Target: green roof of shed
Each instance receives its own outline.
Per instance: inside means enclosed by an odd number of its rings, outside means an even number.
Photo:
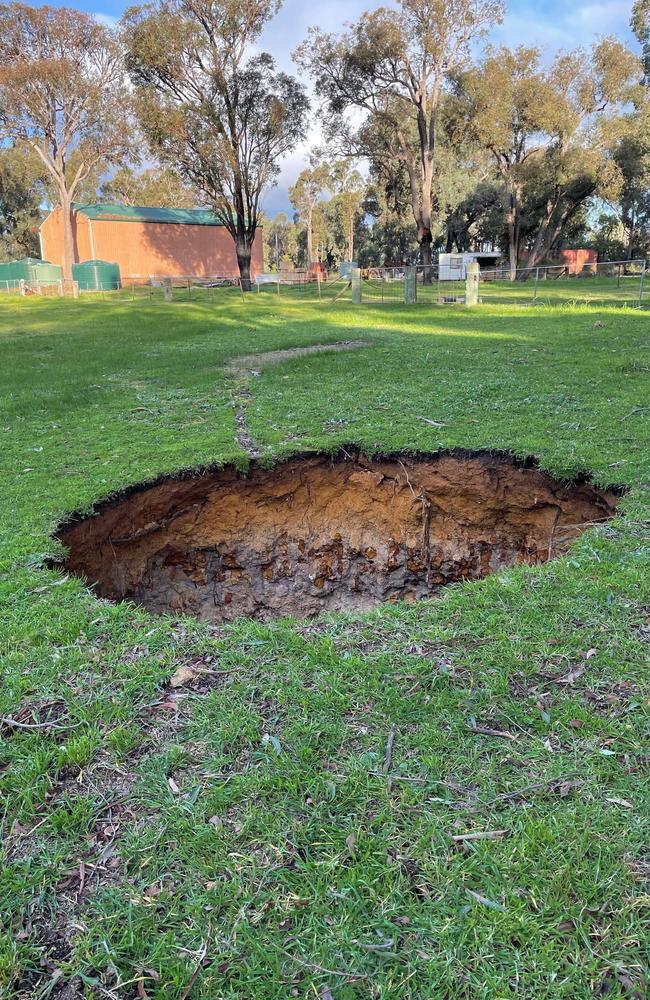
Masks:
[[[155,208],[143,206],[128,206],[116,204],[75,204],[74,208],[79,213],[92,220],[125,221],[150,222],[166,224],[183,224],[217,226],[223,225],[214,214],[208,210],[202,209],[177,209]]]

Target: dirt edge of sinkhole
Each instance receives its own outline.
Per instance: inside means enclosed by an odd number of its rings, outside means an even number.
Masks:
[[[56,529],[55,536],[67,549],[67,556],[51,563],[87,581],[99,596],[114,600],[129,600],[153,612],[191,615],[216,624],[243,617],[267,620],[287,616],[306,618],[324,611],[364,611],[386,602],[411,601],[434,594],[448,583],[481,578],[510,565],[542,563],[565,551],[586,528],[614,517],[622,488],[594,486],[586,474],[565,482],[540,469],[536,459],[517,459],[508,453],[458,450],[429,453],[399,453],[370,457],[351,445],[335,453],[303,452],[269,467],[253,461],[246,472],[230,465],[168,476],[133,486],[96,504],[90,513],[74,513]]]

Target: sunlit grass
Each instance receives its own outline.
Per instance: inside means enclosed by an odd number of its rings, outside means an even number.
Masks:
[[[88,996],[284,1000],[289,996],[352,998],[586,998],[644,995],[648,931],[644,919],[648,803],[646,766],[650,476],[647,316],[634,308],[399,305],[357,307],[303,299],[282,289],[280,298],[221,290],[205,301],[83,298],[79,301],[0,299],[0,594],[1,716],[42,728],[1,727],[0,746],[2,816],[0,996]],[[296,357],[252,377],[246,419],[265,461],[308,448],[335,450],[350,441],[372,451],[497,448],[539,457],[544,467],[566,477],[590,470],[599,483],[627,485],[620,519],[587,531],[564,559],[450,588],[439,600],[307,623],[242,621],[215,632],[198,622],[155,617],[129,605],[98,601],[83,583],[42,567],[58,520],[119,489],[163,472],[247,459],[236,441],[231,357],[360,337],[372,343],[361,351]],[[206,654],[226,674],[208,690],[170,691],[166,684],[178,666]],[[396,726],[391,783],[381,774],[390,726]],[[457,843],[453,835],[498,830],[497,838]],[[478,736],[473,719],[513,738]]]

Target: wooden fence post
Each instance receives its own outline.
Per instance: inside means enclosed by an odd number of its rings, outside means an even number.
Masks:
[[[479,300],[479,283],[480,267],[477,261],[470,261],[466,267],[465,294],[465,304],[469,306],[477,305]]]
[[[352,302],[355,304],[361,304],[362,300],[361,281],[361,269],[357,267],[350,270],[352,293]]]
[[[404,269],[404,304],[416,304],[416,269],[413,265]]]

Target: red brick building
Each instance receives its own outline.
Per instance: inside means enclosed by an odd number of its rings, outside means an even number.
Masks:
[[[76,205],[73,215],[73,234],[75,250],[75,261],[100,260],[119,263],[121,279],[172,276],[212,277],[238,275],[238,269],[233,240],[226,228],[207,210],[167,209],[117,205]],[[61,265],[63,257],[63,230],[61,210],[57,207],[49,214],[40,227],[41,253],[43,259]],[[263,270],[263,238],[260,228],[254,242],[251,263],[251,277]]]
[[[597,272],[597,264],[598,256],[596,250],[583,248],[581,249],[568,249],[560,251],[560,263],[566,266],[569,274],[575,275],[583,273],[585,271]]]

